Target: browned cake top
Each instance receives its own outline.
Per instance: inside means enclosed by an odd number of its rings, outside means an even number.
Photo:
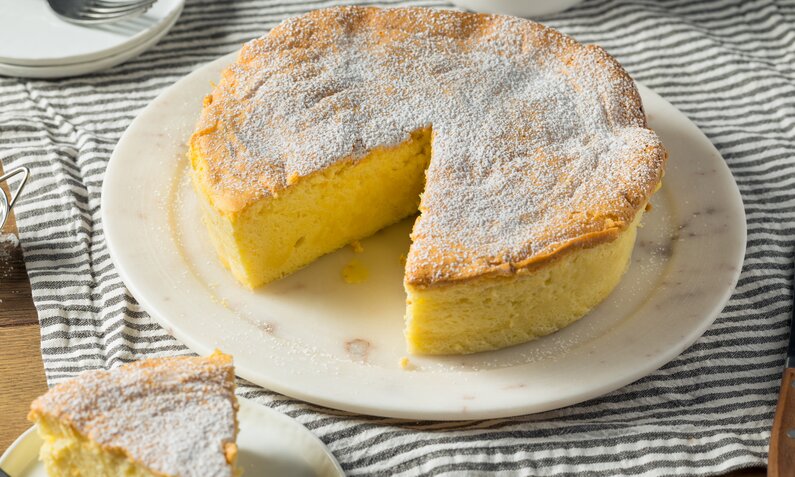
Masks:
[[[235,212],[260,199],[274,195],[302,178],[343,160],[358,159],[374,148],[406,142],[411,132],[430,126],[433,132],[432,157],[407,265],[406,282],[420,285],[452,281],[491,274],[508,274],[550,258],[567,247],[609,241],[629,224],[660,182],[666,154],[656,134],[648,129],[635,84],[617,62],[599,47],[581,44],[546,26],[518,18],[413,8],[393,9],[345,7],[320,10],[283,22],[267,35],[245,45],[237,62],[227,69],[206,104],[190,146],[207,161],[200,173],[217,209]]]

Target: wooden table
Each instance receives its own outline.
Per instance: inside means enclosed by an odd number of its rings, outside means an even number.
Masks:
[[[40,349],[40,329],[38,324],[37,315],[31,296],[31,290],[22,256],[21,248],[11,241],[3,240],[0,244],[0,373],[2,388],[0,395],[0,451],[4,451],[30,424],[26,419],[27,410],[32,399],[47,390]],[[2,230],[3,234],[16,233],[16,224],[12,214]],[[7,187],[3,184],[3,190],[8,191]]]
[[[19,435],[31,425],[26,419],[27,411],[32,400],[47,390],[40,349],[40,332],[36,312],[31,295],[31,290],[20,247],[11,242],[3,240],[0,244],[0,377],[2,377],[2,392],[0,392],[0,452],[4,451]],[[732,472],[725,477],[762,477],[766,475],[765,469],[758,468]],[[13,214],[1,231],[5,234],[16,234],[17,230]],[[6,186],[2,185],[4,190],[8,190]]]

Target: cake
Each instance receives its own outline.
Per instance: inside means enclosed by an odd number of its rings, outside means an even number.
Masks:
[[[628,265],[639,222],[651,195],[659,188],[667,154],[657,135],[648,128],[640,97],[630,75],[601,47],[579,43],[553,29],[531,21],[511,17],[414,8],[339,7],[319,10],[285,21],[263,37],[247,43],[207,98],[189,147],[192,176],[209,232],[221,261],[242,284],[253,289],[298,270],[319,257],[419,212],[405,266],[404,285],[407,295],[405,331],[408,352],[422,354],[458,354],[503,348],[549,334],[580,318],[612,292]]]
[[[217,352],[207,358],[189,357],[148,359],[121,366],[109,371],[88,371],[71,380],[55,386],[32,403],[28,418],[37,424],[38,431],[43,440],[40,456],[50,477],[108,477],[115,476],[138,477],[233,477],[241,474],[236,468],[237,448],[235,443],[237,431],[234,370],[230,356]]]

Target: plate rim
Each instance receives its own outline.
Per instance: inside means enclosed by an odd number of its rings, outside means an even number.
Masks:
[[[406,419],[442,420],[449,421],[500,418],[542,412],[565,407],[599,397],[628,385],[652,373],[671,361],[692,345],[713,323],[733,294],[743,268],[745,252],[747,245],[747,222],[742,196],[731,171],[719,151],[700,129],[681,111],[648,87],[637,83],[641,97],[652,96],[674,110],[692,126],[719,160],[720,166],[731,180],[731,192],[736,200],[735,205],[743,220],[736,224],[742,231],[742,246],[732,264],[737,265],[733,270],[730,284],[724,288],[699,326],[693,327],[673,346],[667,348],[620,378],[590,388],[586,391],[575,393],[564,399],[557,399],[552,406],[525,405],[507,409],[484,406],[476,410],[471,409],[464,413],[460,411],[406,410],[397,408],[373,407],[327,397],[318,397],[297,387],[269,379],[263,379],[262,373],[251,372],[247,369],[235,368],[239,376],[254,383],[290,397],[326,407],[367,415]],[[205,354],[212,352],[213,346],[201,342],[163,316],[157,306],[153,306],[147,296],[131,278],[130,273],[120,262],[112,230],[107,226],[114,223],[114,218],[108,215],[104,205],[110,181],[107,180],[119,166],[118,151],[135,124],[136,120],[181,83],[195,76],[200,76],[206,68],[212,68],[233,61],[239,50],[202,65],[166,89],[145,108],[122,135],[109,161],[102,189],[102,203],[101,212],[104,231],[110,256],[121,279],[130,292],[155,321],[179,341],[196,353]]]
[[[5,466],[14,455],[15,452],[22,452],[16,450],[25,445],[28,440],[34,441],[32,440],[38,441],[37,450],[43,442],[36,431],[36,426],[33,425],[21,433],[0,456],[0,466]],[[28,460],[27,465],[30,466],[30,460]],[[36,444],[27,444],[31,446]],[[37,459],[38,455],[33,458]],[[3,470],[8,471],[5,467]]]

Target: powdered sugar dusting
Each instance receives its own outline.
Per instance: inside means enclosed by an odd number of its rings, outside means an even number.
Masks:
[[[194,143],[208,159],[208,175],[218,194],[241,205],[279,192],[299,177],[306,176],[348,157],[359,158],[373,148],[403,143],[414,130],[429,127],[433,129],[432,158],[407,265],[407,280],[420,282],[452,280],[491,271],[510,273],[518,266],[551,253],[582,237],[625,227],[652,193],[661,176],[666,154],[656,135],[646,128],[639,97],[629,76],[600,48],[583,46],[553,30],[530,21],[514,18],[412,8],[387,10],[349,7],[323,10],[286,21],[268,35],[245,45],[238,62],[226,71],[200,121]]]
[[[182,357],[144,360],[109,371],[100,370],[83,373],[77,378],[56,386],[32,404],[33,413],[49,414],[68,421],[80,432],[104,446],[123,450],[132,459],[159,473],[189,477],[224,477],[233,475],[224,453],[224,445],[235,441],[236,431],[234,387],[234,373],[230,358],[217,354],[207,358]]]

